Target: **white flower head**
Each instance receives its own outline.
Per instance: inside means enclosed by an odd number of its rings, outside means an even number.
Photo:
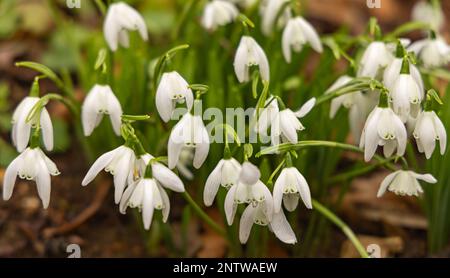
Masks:
[[[176,105],[176,103],[182,103],[186,102],[187,109],[189,110],[192,108],[194,100],[193,92],[189,87],[189,85],[181,75],[178,72],[175,71],[171,72],[162,74],[161,80],[157,89],[156,96],[156,106],[159,114],[163,120],[163,121],[168,122],[171,118]]]
[[[412,75],[408,74],[400,74],[393,86],[391,92],[392,104],[394,112],[398,115],[404,123],[408,120],[408,116],[417,117],[420,110],[420,105],[423,98],[424,93],[417,84]]]
[[[54,143],[53,138],[53,127],[50,116],[46,108],[43,106],[41,113],[35,115],[29,119],[28,118],[33,109],[40,99],[39,97],[25,97],[17,107],[12,116],[12,141],[19,152],[23,152],[28,145],[30,139],[31,129],[36,128],[39,124],[42,135],[44,145],[47,150],[52,151]]]
[[[208,2],[205,6],[201,22],[203,27],[208,30],[212,30],[213,31],[217,29],[217,27],[226,25],[235,20],[239,13],[239,12],[235,5],[225,0],[215,0]]]
[[[450,47],[442,37],[438,37],[436,38],[429,38],[415,42],[408,48],[409,51],[413,51],[423,63],[425,67],[429,68],[433,68],[440,67],[447,65],[450,61]]]
[[[260,224],[268,224],[272,220],[273,212],[273,199],[270,191],[265,184],[259,180],[254,184],[249,185],[241,182],[231,187],[226,196],[224,205],[227,222],[230,226],[233,223],[237,208],[238,204],[250,204],[255,207],[259,206],[260,210],[259,214],[261,217],[259,218]]]
[[[193,165],[196,169],[200,168],[206,159],[209,151],[210,140],[209,137],[208,132],[202,120],[201,116],[195,115],[195,116],[190,113],[186,113],[176,125],[175,125],[170,134],[168,142],[168,164],[170,169],[176,168],[183,146],[195,149],[193,161]]]
[[[163,222],[167,221],[170,210],[170,203],[168,195],[155,179],[151,178],[141,178],[129,185],[123,194],[122,199],[121,197],[119,208],[121,213],[125,214],[127,207],[138,208],[141,212],[145,230],[149,230],[153,218],[154,210],[162,210]]]
[[[419,152],[424,153],[427,159],[429,159],[434,151],[436,145],[436,141],[439,141],[440,147],[440,152],[442,156],[445,153],[447,140],[447,136],[446,132],[445,127],[442,122],[439,118],[434,111],[424,111],[419,114],[417,119],[413,134],[417,144]]]
[[[309,43],[314,50],[320,53],[324,50],[321,43],[320,38],[313,26],[302,17],[298,16],[289,20],[283,32],[282,39],[282,48],[284,57],[287,62],[290,63],[292,59],[292,55],[291,50],[292,49],[296,52],[300,52],[305,44]]]
[[[428,183],[435,183],[438,181],[430,174],[418,174],[412,171],[400,170],[390,174],[383,180],[381,184],[378,192],[376,197],[381,197],[387,190],[393,192],[398,195],[405,196],[417,196],[421,193],[423,193],[423,190],[418,181],[419,179]]]
[[[221,159],[217,165],[208,177],[205,186],[203,195],[203,199],[206,206],[211,206],[218,191],[220,186],[224,187],[228,189],[237,184],[241,170],[241,165],[236,159],[232,158],[226,159]]]
[[[392,54],[387,47],[385,43],[378,41],[376,41],[369,44],[364,53],[360,61],[358,72],[358,77],[365,77],[376,78],[381,70],[389,65],[393,58]]]
[[[394,58],[387,68],[385,69],[383,78],[383,82],[386,87],[390,90],[392,90],[399,76],[400,76],[403,60],[402,58]],[[420,92],[424,92],[424,85],[422,77],[419,71],[415,65],[411,64],[409,65],[410,69],[410,74],[411,76],[414,80],[419,88]]]
[[[239,176],[238,177],[239,181],[245,184],[254,184],[260,179],[261,175],[260,171],[257,166],[256,166],[250,162],[247,161],[242,164],[242,171],[239,172]]]
[[[437,30],[441,29],[445,22],[445,17],[443,11],[439,7],[435,7],[430,3],[426,1],[420,1],[415,4],[412,11],[412,18],[414,21],[418,21],[426,23],[430,25],[432,29]]]
[[[109,6],[103,28],[105,38],[109,46],[112,51],[117,51],[119,44],[123,47],[128,48],[129,46],[129,38],[128,31],[135,31],[137,30],[144,41],[148,41],[148,37],[147,28],[145,22],[142,16],[133,8],[127,4],[123,2],[117,2],[119,3],[114,3]]]
[[[289,211],[294,211],[298,204],[299,198],[301,198],[303,202],[308,209],[312,209],[311,195],[308,183],[301,173],[294,167],[288,167],[283,169],[279,176],[274,185],[273,193],[274,205],[274,212],[276,213],[280,212],[282,204],[283,203],[285,208]]]
[[[121,201],[122,195],[127,184],[131,184],[135,179],[135,174],[137,171],[136,157],[134,151],[130,148],[126,146],[121,146],[102,155],[95,161],[82,181],[82,185],[85,186],[91,182],[98,174],[103,169],[113,175],[115,191],[114,198],[117,205]]]
[[[272,34],[275,28],[279,27],[279,28],[283,27],[286,23],[292,16],[292,12],[289,6],[288,7],[289,0],[264,0],[260,6],[260,12],[262,19],[262,25],[261,23],[262,33],[267,36]],[[278,16],[278,21],[276,20]],[[284,9],[283,11],[280,9]]]
[[[258,203],[257,205],[249,204],[244,211],[242,215],[240,220],[239,233],[239,239],[242,244],[244,244],[248,241],[253,225],[256,224],[262,226],[268,226],[278,239],[287,244],[293,244],[297,243],[297,240],[295,234],[285,216],[283,211],[278,212],[273,214],[272,219],[269,221],[265,212],[265,208],[263,203]]]
[[[241,40],[235,55],[234,64],[234,69],[239,82],[243,83],[249,81],[249,73],[250,67],[254,66],[258,66],[261,77],[264,81],[269,81],[270,76],[269,63],[266,55],[264,51],[261,47],[252,37],[246,36],[242,36]]]
[[[330,118],[334,118],[341,106],[343,106],[348,109],[355,105],[359,105],[358,100],[362,97],[362,93],[359,91],[355,91],[357,92],[348,93],[332,99],[331,103],[330,112]],[[343,75],[336,80],[325,93],[328,94],[337,89],[346,85],[354,79],[348,75]]]
[[[391,108],[376,107],[369,115],[366,121],[360,140],[360,148],[364,148],[364,157],[365,161],[369,161],[375,153],[378,145],[383,146],[383,149],[385,157],[391,156],[396,149],[399,156],[404,154],[406,147],[407,134],[406,129],[402,121],[394,112]]]
[[[112,126],[116,135],[120,136],[122,109],[119,101],[113,92],[109,85],[96,85],[90,90],[83,103],[81,112],[84,135],[87,136],[91,135],[94,129],[99,125],[102,120],[104,115],[109,115]]]
[[[55,163],[50,160],[43,152],[40,148],[27,148],[16,158],[10,163],[5,172],[3,183],[3,198],[5,201],[10,199],[12,195],[17,176],[22,179],[31,180],[36,182],[38,194],[42,202],[45,209],[48,207],[50,199],[51,185],[51,176],[55,176],[60,174]]]
[[[297,131],[303,131],[305,128],[299,119],[305,117],[315,105],[316,99],[312,98],[303,105],[298,111],[294,112],[290,109],[287,108],[280,111],[277,105],[269,106],[262,111],[257,123],[256,130],[260,133],[266,132],[269,126],[271,128],[271,143],[274,147],[282,142],[298,143],[298,136]],[[272,101],[276,103],[276,100]]]

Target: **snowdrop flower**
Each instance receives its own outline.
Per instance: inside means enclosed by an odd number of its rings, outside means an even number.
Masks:
[[[390,90],[392,90],[396,82],[400,75],[403,61],[403,58],[394,58],[387,68],[385,69],[383,78],[383,82],[386,87]],[[419,88],[420,92],[424,92],[424,85],[422,77],[419,71],[415,65],[411,64],[409,65],[410,69],[410,74],[411,76],[414,80]]]
[[[415,4],[412,11],[412,18],[414,21],[418,21],[426,23],[430,25],[432,29],[437,30],[441,29],[445,22],[445,18],[443,13],[441,9],[435,7],[430,3],[426,1],[420,1]]]
[[[93,131],[100,123],[103,118],[103,115],[109,115],[114,131],[119,137],[120,133],[122,110],[120,103],[115,95],[109,85],[95,85],[90,91],[84,101],[82,107],[82,121],[84,133],[85,137],[91,135]]]
[[[50,199],[51,185],[51,181],[50,177],[59,175],[60,173],[56,166],[43,152],[40,148],[27,148],[16,158],[10,163],[5,172],[3,183],[3,198],[5,201],[10,199],[12,195],[17,176],[22,179],[31,180],[36,182],[38,194],[42,202],[45,209],[48,207]]]
[[[245,244],[248,240],[253,224],[256,224],[262,226],[269,226],[269,228],[275,235],[278,239],[287,244],[293,244],[297,243],[297,240],[295,234],[285,216],[283,211],[273,214],[272,220],[270,222],[265,214],[264,205],[260,203],[255,205],[251,204],[248,205],[241,216],[239,230],[239,239],[242,244]]]
[[[387,67],[393,58],[393,56],[384,43],[379,41],[376,41],[369,44],[362,57],[360,62],[360,66],[358,72],[358,77],[365,77],[376,78],[378,74],[380,69]]]
[[[265,53],[258,43],[251,37],[247,36],[243,36],[240,41],[240,43],[236,52],[234,62],[234,69],[237,77],[240,83],[249,82],[249,73],[250,67],[254,66],[258,66],[261,77],[264,81],[269,81],[270,74],[269,69],[269,63],[267,57]]]
[[[274,207],[274,212],[276,213],[280,212],[282,203],[283,202],[285,208],[289,211],[294,211],[297,207],[299,198],[301,198],[303,202],[308,209],[312,209],[311,196],[309,186],[303,175],[299,172],[297,168],[293,167],[288,167],[283,169],[279,176],[274,185],[273,193]]]
[[[440,152],[442,156],[445,153],[447,140],[447,136],[445,128],[442,122],[439,118],[434,111],[425,111],[420,113],[417,119],[415,128],[413,132],[413,135],[416,140],[419,152],[425,153],[427,159],[429,159],[434,151],[436,143],[436,140],[439,141],[440,147]]]
[[[223,26],[233,21],[238,16],[239,12],[235,5],[225,0],[214,0],[207,3],[204,10],[201,22],[203,27],[208,30],[212,30],[212,31],[216,30],[218,26]]]
[[[285,4],[289,4],[289,0],[265,0],[261,5],[261,11],[260,11],[262,19],[262,25],[261,23],[262,33],[267,36],[272,34],[274,27],[281,27],[291,18],[292,14],[291,9]],[[276,23],[277,17],[280,15],[277,22]],[[284,8],[283,12],[280,10]]]
[[[53,141],[53,127],[50,116],[46,108],[44,107],[39,115],[36,115],[27,122],[27,118],[35,105],[37,104],[40,99],[39,97],[25,97],[17,107],[14,112],[12,118],[12,141],[15,146],[19,152],[23,152],[29,143],[31,131],[32,128],[35,128],[39,125],[41,129],[43,141],[45,148],[50,151],[53,149],[54,142]]]
[[[228,189],[237,184],[237,183],[241,169],[241,165],[236,159],[232,158],[227,159],[221,159],[217,165],[208,177],[205,186],[203,195],[203,199],[206,206],[211,206],[217,193],[220,185]]]
[[[330,112],[330,119],[334,118],[341,106],[343,106],[348,109],[358,105],[358,100],[362,97],[362,93],[359,91],[355,91],[357,92],[348,93],[332,99],[331,103]],[[336,80],[325,93],[328,94],[346,85],[354,79],[348,75],[343,75]]]
[[[271,126],[271,143],[274,147],[282,142],[289,142],[294,144],[298,142],[298,137],[297,132],[306,129],[299,120],[299,118],[302,118],[308,114],[314,106],[316,99],[312,98],[307,102],[296,112],[294,112],[288,108],[283,110],[276,114],[271,123],[261,123],[259,127]],[[261,120],[265,120],[264,118]]]
[[[117,51],[119,43],[122,47],[129,48],[129,38],[128,31],[133,31],[137,30],[144,41],[148,41],[148,37],[147,28],[145,22],[143,18],[137,11],[127,4],[123,2],[114,3],[109,6],[103,28],[105,38],[109,46],[112,51]]]
[[[149,230],[155,209],[162,211],[163,220],[164,224],[167,221],[170,210],[170,203],[168,195],[155,179],[151,178],[141,178],[130,185],[125,191],[120,202],[119,209],[122,214],[125,214],[127,207],[134,208],[138,208],[141,212],[145,230]]]
[[[350,93],[332,99],[330,109],[330,119],[334,118],[342,105],[349,110],[349,123],[352,135],[355,141],[359,142],[361,133],[365,122],[366,117],[372,108],[370,99],[361,92],[359,91]],[[337,89],[346,85],[354,79],[346,75],[339,77],[325,93],[327,94],[332,92]]]
[[[395,82],[391,91],[391,96],[393,105],[393,109],[397,115],[399,115],[400,119],[405,123],[410,115],[415,118],[418,114],[420,110],[420,104],[423,98],[423,92],[417,84],[412,75],[408,74],[400,74]]]
[[[238,204],[249,204],[251,203],[255,206],[261,204],[260,210],[270,223],[273,213],[273,199],[270,191],[265,184],[260,181],[260,171],[252,164],[246,161],[242,166],[237,184],[232,186],[227,193],[224,205],[228,225],[232,225]]]
[[[397,149],[397,155],[401,156],[405,152],[407,136],[406,128],[401,120],[394,112],[391,108],[376,107],[369,115],[366,121],[361,137],[360,144],[360,148],[364,148],[364,157],[365,161],[370,161],[376,151],[378,145],[383,146],[385,158],[391,156],[395,149]]]
[[[82,186],[88,185],[98,174],[103,169],[113,175],[114,179],[115,192],[114,197],[116,204],[120,202],[122,195],[127,184],[131,184],[134,180],[134,176],[136,171],[136,157],[134,151],[130,148],[126,146],[121,146],[102,155],[95,161],[82,181]]]
[[[172,72],[162,74],[161,80],[157,89],[156,96],[156,106],[159,114],[163,120],[163,121],[168,122],[172,115],[176,105],[176,103],[182,103],[186,102],[187,109],[189,110],[193,107],[194,98],[193,93],[188,84],[180,74],[174,71]]]
[[[450,62],[450,46],[445,42],[443,38],[438,37],[436,38],[429,38],[415,42],[408,48],[409,51],[413,51],[423,62],[424,66],[428,68],[432,68],[444,66]]]
[[[209,146],[210,142],[208,132],[202,120],[201,116],[195,116],[187,112],[178,123],[173,128],[169,137],[168,146],[168,164],[170,169],[173,169],[177,164],[183,147],[189,147],[195,149],[193,161],[193,165],[196,169],[200,168],[206,159],[209,151]]]
[[[283,32],[282,39],[282,46],[283,54],[285,59],[289,64],[291,61],[291,48],[296,52],[300,52],[305,44],[309,43],[314,50],[320,53],[324,50],[323,49],[319,36],[313,26],[302,17],[298,16],[289,20]]]
[[[393,192],[398,195],[405,196],[417,196],[421,193],[423,193],[423,190],[418,181],[419,179],[428,183],[435,183],[438,181],[430,174],[418,174],[412,171],[399,170],[395,172],[388,175],[382,182],[376,197],[381,197],[387,190]]]

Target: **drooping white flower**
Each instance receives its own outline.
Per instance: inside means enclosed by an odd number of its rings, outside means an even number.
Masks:
[[[40,148],[27,148],[16,158],[10,163],[5,172],[3,183],[3,198],[5,201],[10,199],[12,195],[17,176],[22,179],[32,180],[36,182],[38,194],[42,202],[45,209],[48,207],[50,199],[51,185],[51,176],[59,175],[60,173],[55,163],[50,160],[43,152]]]
[[[119,44],[123,47],[128,48],[129,46],[129,38],[128,31],[135,31],[137,30],[144,41],[148,41],[148,37],[147,28],[145,22],[142,16],[133,8],[127,4],[123,2],[114,3],[109,6],[103,28],[105,38],[109,46],[112,51],[117,51]]]
[[[262,25],[261,23],[262,33],[267,36],[272,34],[275,28],[279,27],[279,28],[283,27],[286,23],[292,16],[292,12],[289,6],[287,6],[289,0],[265,0],[261,5],[260,12],[262,19]],[[278,16],[278,21],[276,20]],[[283,11],[280,9],[284,9]]]
[[[365,161],[370,161],[377,149],[378,145],[383,146],[383,149],[385,157],[391,156],[396,149],[399,156],[404,154],[406,147],[407,134],[406,129],[402,121],[394,112],[391,108],[376,107],[369,115],[366,121],[361,137],[360,144],[360,148],[364,148],[364,157]]]
[[[260,181],[260,172],[258,168],[249,162],[245,162],[242,166],[237,184],[233,185],[228,191],[225,199],[224,208],[228,224],[232,225],[238,204],[249,204],[251,203],[255,206],[261,203],[261,211],[270,223],[273,213],[273,199],[270,191],[265,184]]]
[[[279,176],[274,185],[273,193],[274,205],[274,212],[276,213],[280,212],[282,204],[283,203],[285,208],[289,211],[294,211],[297,207],[299,198],[301,198],[303,202],[308,209],[312,209],[311,196],[309,186],[306,180],[296,167],[288,167],[283,169]]]
[[[102,155],[95,161],[82,181],[82,186],[85,186],[91,182],[98,174],[103,169],[113,175],[115,191],[114,198],[117,205],[120,202],[122,195],[127,184],[131,184],[134,180],[137,170],[136,157],[134,151],[130,148],[126,146],[121,146]]]
[[[380,70],[388,66],[391,61],[392,61],[393,57],[392,53],[388,49],[385,43],[378,41],[376,41],[369,44],[364,53],[360,61],[358,72],[358,77],[365,77],[376,78]]]
[[[95,85],[90,91],[86,97],[83,103],[81,112],[84,135],[87,136],[91,135],[93,131],[100,123],[104,115],[109,115],[114,132],[119,136],[120,134],[121,121],[121,117],[123,113],[120,103],[115,95],[109,85]]]
[[[234,67],[235,73],[238,79],[241,83],[249,81],[249,73],[250,67],[254,66],[258,66],[261,78],[266,81],[269,81],[270,76],[269,63],[266,55],[264,51],[256,41],[252,37],[246,36],[242,36],[241,40],[235,55],[234,63]]]
[[[332,99],[330,109],[330,118],[334,118],[340,107],[343,106],[348,109],[354,106],[358,106],[358,101],[362,96],[362,94],[359,90],[354,92],[350,93],[339,96]],[[348,75],[343,75],[336,80],[329,88],[325,93],[328,94],[336,90],[337,89],[346,85],[354,79]]]
[[[401,58],[394,58],[387,68],[385,69],[383,78],[383,82],[386,87],[390,90],[392,90],[397,80],[400,75],[403,59]],[[415,65],[413,64],[409,64],[410,70],[410,74],[418,86],[420,91],[420,92],[424,92],[424,85],[422,77],[419,71]]]
[[[431,28],[437,31],[442,28],[445,22],[445,18],[443,12],[440,8],[434,6],[426,1],[420,1],[415,4],[412,11],[412,19],[416,21],[424,22],[429,24]]]
[[[25,97],[17,107],[14,112],[12,118],[12,141],[19,152],[23,152],[28,145],[30,139],[31,129],[35,128],[39,125],[40,127],[44,145],[47,150],[51,151],[54,145],[53,138],[53,127],[50,116],[46,108],[43,106],[41,113],[33,116],[27,123],[27,119],[34,106],[37,104],[40,99],[39,97]]]
[[[183,147],[189,147],[195,150],[193,161],[193,166],[198,170],[204,162],[208,154],[210,141],[208,132],[202,120],[201,116],[195,116],[190,113],[186,113],[178,123],[174,127],[171,132],[168,142],[168,164],[170,169],[173,169],[177,164]]]
[[[233,158],[227,159],[221,159],[217,165],[208,177],[205,186],[203,195],[203,199],[206,206],[211,206],[218,191],[220,185],[227,189],[231,188],[233,185],[237,184],[239,176],[241,169],[241,165],[237,160]]]
[[[189,86],[189,85],[179,73],[175,71],[171,72],[162,74],[161,80],[157,89],[156,96],[156,106],[159,114],[163,120],[163,121],[168,122],[172,116],[176,103],[182,103],[186,102],[187,109],[189,110],[192,108],[194,100],[193,93]]]
[[[316,100],[317,99],[313,98],[308,101],[296,112],[294,112],[290,109],[285,109],[281,111],[277,112],[278,106],[268,107],[263,110],[257,124],[257,130],[261,133],[265,131],[270,125],[271,128],[271,143],[274,147],[282,142],[298,143],[298,137],[297,132],[306,129],[299,120],[299,118],[302,118],[308,114],[315,105]],[[272,110],[265,110],[270,109]]]
[[[423,190],[418,181],[419,179],[428,183],[435,183],[438,181],[430,174],[418,174],[412,171],[400,170],[390,174],[383,180],[381,184],[378,192],[376,197],[381,197],[387,190],[393,192],[398,195],[405,196],[417,196],[421,193],[423,193]]]
[[[434,68],[443,66],[447,65],[450,61],[450,47],[442,37],[438,37],[436,38],[429,38],[417,41],[412,44],[408,49],[409,51],[413,51],[419,58],[423,63],[425,67],[430,68]]]
[[[138,208],[141,212],[145,230],[149,230],[153,218],[154,210],[156,209],[162,211],[163,220],[164,224],[167,221],[170,210],[170,203],[168,195],[155,179],[151,178],[141,178],[128,186],[124,192],[120,202],[119,208],[121,213],[125,215],[127,207],[134,208]]]
[[[424,111],[419,114],[417,119],[413,135],[416,140],[419,152],[425,153],[427,159],[429,159],[434,151],[436,144],[436,140],[439,141],[440,147],[440,152],[442,156],[445,153],[447,140],[447,136],[445,128],[442,122],[439,118],[434,111]]]
[[[242,244],[244,244],[247,242],[250,235],[253,224],[256,224],[262,226],[268,226],[278,239],[287,244],[293,244],[297,243],[297,240],[295,234],[285,216],[282,210],[277,213],[274,213],[270,221],[265,213],[265,208],[263,203],[259,203],[257,204],[249,204],[244,211],[242,215],[240,220],[239,233],[239,239]]]
[[[300,52],[305,44],[309,43],[314,50],[320,53],[324,50],[321,43],[320,38],[313,26],[302,17],[298,16],[289,20],[283,32],[282,39],[282,48],[284,57],[287,62],[290,63],[292,59],[292,55],[291,50],[292,49],[296,52]]]
[[[408,116],[417,117],[420,110],[420,104],[423,98],[424,93],[417,84],[412,75],[408,74],[400,74],[395,82],[391,91],[391,95],[393,106],[394,111],[400,118],[404,123],[408,120]]]
[[[208,30],[212,30],[213,31],[217,29],[217,27],[226,25],[235,20],[239,13],[239,12],[235,5],[225,0],[215,0],[208,2],[205,6],[201,22],[203,27]]]
[[[330,109],[330,118],[334,118],[342,105],[349,110],[349,116],[348,114],[350,129],[353,137],[356,142],[359,142],[361,133],[365,122],[366,117],[373,107],[368,97],[359,91],[356,91],[351,93],[345,94],[338,97],[332,99]],[[330,93],[339,88],[346,85],[354,79],[348,75],[343,75],[336,80],[330,87],[326,92],[326,94]]]

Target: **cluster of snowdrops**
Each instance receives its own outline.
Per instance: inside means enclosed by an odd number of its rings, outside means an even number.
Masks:
[[[293,164],[295,153],[277,147],[298,143],[298,132],[306,129],[300,121],[316,104],[316,99],[309,100],[299,110],[287,108],[281,98],[270,93],[270,66],[264,50],[250,34],[254,24],[239,10],[251,6],[259,5],[262,33],[268,35],[278,28],[283,28],[281,39],[283,56],[288,64],[306,44],[320,54],[323,50],[322,42],[314,27],[299,14],[295,1],[279,0],[247,1],[206,0],[200,24],[211,33],[227,24],[243,24],[245,32],[236,48],[234,63],[235,75],[240,83],[260,81],[265,85],[248,128],[260,135],[269,135],[271,147],[266,152],[285,157],[277,170],[272,192],[261,179],[260,169],[252,162],[251,152],[246,151],[242,162],[234,158],[227,141],[234,139],[232,126],[223,127],[227,138],[222,158],[205,182],[203,198],[206,206],[212,205],[219,189],[223,186],[227,191],[224,206],[227,223],[232,226],[239,205],[246,205],[239,222],[239,238],[242,244],[248,240],[253,224],[268,226],[279,240],[291,244],[298,242],[284,211],[293,212],[301,200],[308,210],[313,208],[308,182]],[[425,39],[415,42],[402,39],[396,43],[383,41],[378,25],[374,28],[373,41],[368,44],[356,67],[355,76],[343,75],[323,94],[331,103],[330,116],[334,117],[341,105],[349,109],[349,121],[352,134],[364,153],[364,159],[369,162],[381,146],[385,157],[395,156],[400,159],[404,154],[409,137],[413,137],[419,152],[430,158],[438,143],[441,154],[445,152],[447,138],[445,128],[433,108],[440,100],[438,93],[431,88],[426,88],[416,62],[427,68],[442,67],[450,61],[450,48],[437,32],[443,19],[442,14],[426,3],[421,3],[415,12],[417,21],[426,13],[433,15],[424,19],[433,21]],[[176,71],[161,73],[155,99],[157,111],[162,121],[178,120],[170,132],[167,147],[167,157],[156,157],[146,151],[133,127],[133,122],[148,119],[145,115],[125,115],[120,103],[110,86],[100,82],[91,89],[84,100],[81,111],[81,120],[85,136],[90,136],[105,115],[109,116],[115,135],[123,137],[124,145],[99,156],[82,181],[83,186],[89,185],[103,169],[114,177],[114,200],[124,214],[128,207],[140,209],[145,229],[150,228],[155,208],[162,211],[163,222],[167,220],[170,209],[169,194],[165,191],[184,192],[186,187],[178,174],[187,178],[193,176],[188,167],[200,168],[207,158],[211,142],[211,137],[200,114],[194,112],[193,107],[208,89],[205,85],[191,85]],[[47,101],[59,98],[52,95],[40,96],[37,78],[28,97],[23,99],[13,114],[12,142],[20,153],[6,169],[3,184],[3,199],[10,200],[17,177],[35,181],[44,209],[50,205],[51,177],[60,174],[57,166],[46,155],[41,147],[41,142],[48,152],[53,149],[53,130],[51,118],[45,107]],[[148,40],[147,28],[143,18],[135,9],[122,1],[108,5],[103,30],[106,43],[112,52],[129,46],[129,31],[138,31],[143,40]],[[386,176],[380,187],[378,197],[389,191],[402,195],[417,195],[423,191],[418,180],[435,183],[435,178],[429,174],[418,174],[405,167]],[[179,120],[174,116],[176,107],[185,106],[185,112]],[[365,90],[352,90],[359,81],[368,84]]]

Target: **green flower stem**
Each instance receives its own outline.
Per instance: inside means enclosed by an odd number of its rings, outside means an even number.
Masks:
[[[277,151],[282,152],[286,152],[292,150],[296,150],[311,147],[328,147],[341,149],[354,152],[362,153],[365,151],[358,147],[348,144],[331,141],[326,141],[313,140],[309,141],[299,141],[297,144],[285,143],[279,145],[266,148],[256,154],[256,158],[265,155],[272,154]],[[386,167],[391,170],[396,170],[396,167],[391,163],[386,163]],[[385,161],[381,156],[375,155],[374,159],[380,162]]]
[[[359,91],[372,89],[381,88],[385,87],[380,82],[369,78],[356,78],[344,86],[338,88],[335,90],[327,93],[317,98],[316,106],[320,104],[324,103],[335,98],[346,94],[353,93]]]
[[[392,32],[387,34],[385,37],[386,40],[393,40],[407,33],[418,30],[430,30],[431,28],[429,24],[422,22],[417,21],[413,21],[404,24],[398,27],[393,31]]]
[[[350,227],[343,222],[340,218],[319,202],[314,199],[312,200],[313,208],[316,210],[324,216],[334,224],[342,230],[342,231],[352,243],[362,258],[369,258],[369,256],[364,247],[350,228]]]
[[[226,231],[213,220],[208,216],[206,212],[202,210],[202,209],[192,198],[190,194],[186,191],[182,194],[184,198],[197,214],[200,218],[204,221],[215,231],[219,234],[224,237],[228,236],[227,235]]]

